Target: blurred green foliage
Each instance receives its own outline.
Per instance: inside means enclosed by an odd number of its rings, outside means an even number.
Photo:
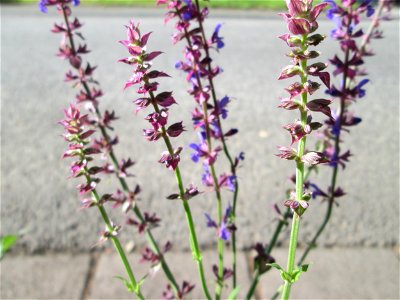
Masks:
[[[207,2],[207,5],[211,7],[224,8],[247,9],[281,9],[285,7],[285,3],[284,0],[213,0],[207,1],[203,0],[202,2]],[[156,6],[156,0],[81,0],[81,3],[85,5],[96,5],[119,6],[121,5],[126,6],[131,5],[141,7],[152,7]],[[3,3],[37,3],[37,0],[0,0],[2,4]]]
[[[18,238],[18,236],[16,235],[6,235],[0,238],[0,260],[4,257],[5,253],[17,242]]]

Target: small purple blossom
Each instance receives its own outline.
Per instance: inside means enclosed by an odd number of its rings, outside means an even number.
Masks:
[[[48,6],[60,5],[64,5],[72,2],[74,6],[78,6],[80,4],[80,0],[39,0],[38,5],[39,8],[41,12],[46,13],[48,12]]]
[[[210,152],[208,148],[208,146],[205,139],[205,134],[206,133],[203,132],[199,133],[200,144],[191,143],[189,146],[193,151],[191,154],[191,158],[193,162],[198,162],[200,158],[204,158],[204,163],[208,165],[213,165],[217,157],[218,152],[221,150],[219,147],[216,148]]]
[[[225,44],[224,45],[223,38],[219,36],[219,32],[222,25],[221,23],[218,23],[216,26],[211,38],[211,42],[216,44],[217,49],[219,49],[223,48]]]
[[[217,222],[214,221],[208,213],[204,214],[206,218],[206,223],[207,227],[211,228],[215,228],[218,236],[221,240],[227,241],[230,239],[231,233],[232,231],[237,230],[235,226],[231,221],[232,206],[231,208],[230,204],[226,209],[220,226],[218,226]]]
[[[179,288],[178,295],[179,299],[184,299],[195,287],[195,285],[190,283],[186,281],[183,281],[181,288]],[[171,300],[176,299],[176,298],[172,289],[170,285],[168,284],[166,289],[163,293],[163,299],[167,300]],[[165,0],[163,0],[158,0],[158,2],[161,2]]]
[[[324,197],[328,197],[327,193],[326,193],[322,190],[315,184],[311,183],[310,186],[312,189],[312,198],[314,199],[319,196]]]
[[[229,269],[224,267],[222,274],[223,272],[222,278],[219,278],[218,271],[218,267],[217,265],[213,265],[212,268],[213,273],[216,277],[218,282],[223,283],[223,282],[233,276],[233,270]]]
[[[267,272],[271,267],[267,265],[275,262],[275,258],[271,256],[267,252],[266,245],[264,248],[264,244],[258,243],[251,248],[256,251],[257,255],[254,258],[254,267],[258,269],[261,274]]]

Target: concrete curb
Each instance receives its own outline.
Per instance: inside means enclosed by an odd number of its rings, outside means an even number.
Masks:
[[[106,251],[102,253],[73,255],[69,254],[53,254],[38,256],[21,256],[9,255],[1,263],[1,299],[133,299],[132,294],[127,293],[122,283],[112,277],[125,274],[116,254],[110,251]],[[310,255],[309,260],[312,264],[309,272],[304,274],[301,279],[293,288],[292,299],[399,299],[399,256],[391,249],[382,249],[349,248],[345,249],[317,249]],[[173,252],[165,255],[179,282],[186,280],[196,284],[196,288],[192,292],[189,299],[202,299],[202,292],[198,283],[198,274],[189,252]],[[258,299],[268,299],[275,290],[281,283],[279,273],[274,270],[265,275],[261,280],[256,294]],[[247,252],[240,252],[238,258],[238,276],[243,288],[238,297],[242,300],[250,284],[251,260],[245,258],[252,255]],[[161,299],[166,282],[160,270],[152,279],[145,282],[143,286],[143,293],[147,299]],[[204,251],[205,270],[209,280],[209,288],[212,293],[214,287],[211,267],[216,257],[213,251]],[[128,256],[138,278],[146,274],[149,264],[139,264],[141,253],[133,253]],[[277,249],[274,255],[278,263],[284,266],[286,262],[286,249]],[[224,296],[228,296],[226,288]],[[231,261],[229,256],[226,261]]]

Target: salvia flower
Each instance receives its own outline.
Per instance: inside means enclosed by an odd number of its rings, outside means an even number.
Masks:
[[[78,6],[80,4],[80,0],[39,0],[38,5],[39,9],[44,13],[47,13],[48,11],[48,6],[63,5],[70,3],[73,3],[74,6]]]
[[[325,71],[327,64],[322,62],[308,62],[319,57],[320,52],[308,48],[318,46],[325,37],[321,35],[310,35],[318,29],[317,18],[328,3],[321,3],[313,6],[313,0],[285,0],[289,12],[281,14],[285,21],[290,32],[279,37],[292,49],[288,57],[292,58],[292,63],[281,70],[278,80],[299,77],[300,81],[291,84],[286,90],[289,94],[289,98],[283,100],[279,106],[288,110],[299,109],[300,119],[284,126],[291,136],[291,144],[298,143],[297,150],[287,147],[279,147],[280,152],[277,156],[284,159],[294,160],[296,164],[295,191],[284,203],[293,213],[287,270],[283,271],[292,276],[294,268],[294,259],[289,259],[295,257],[299,226],[301,217],[309,205],[308,201],[311,197],[311,193],[305,192],[305,179],[304,164],[315,165],[326,162],[324,155],[316,151],[306,151],[306,137],[313,131],[321,127],[320,123],[312,121],[312,114],[321,113],[331,117],[331,112],[329,106],[332,102],[328,99],[307,99],[319,88],[320,84],[315,82],[310,78],[318,77],[329,89],[330,85],[330,74]],[[284,280],[283,295],[282,299],[288,299],[293,281],[288,279],[281,273]]]
[[[295,35],[299,35],[308,34],[314,32],[318,27],[318,23],[315,21],[321,12],[327,5],[327,3],[322,3],[315,6],[312,5],[313,0],[302,0],[300,1],[286,0],[287,5],[289,13],[282,13],[281,15],[286,21],[290,32]]]
[[[212,267],[213,274],[214,274],[217,279],[217,282],[221,282],[221,283],[233,276],[233,269],[223,268],[222,279],[218,274],[218,266],[214,264]]]
[[[183,281],[182,285],[178,292],[178,295],[179,299],[184,299],[186,295],[187,295],[195,288],[195,284],[191,284],[187,281]],[[172,290],[171,286],[168,284],[166,289],[163,293],[163,299],[167,300],[171,300],[176,299]],[[157,0],[159,1],[161,0]]]
[[[162,53],[159,51],[147,52],[146,47],[151,32],[142,35],[139,28],[139,23],[135,24],[132,20],[126,27],[127,31],[127,39],[119,42],[126,47],[130,55],[129,57],[118,60],[133,67],[133,72],[131,77],[124,86],[127,88],[138,85],[137,93],[142,95],[138,99],[134,101],[137,106],[136,111],[142,110],[152,104],[155,110],[144,118],[151,124],[150,128],[143,129],[143,135],[149,141],[156,141],[163,137],[169,136],[171,138],[177,137],[185,130],[181,121],[168,126],[169,112],[168,107],[176,103],[171,92],[163,92],[155,94],[158,89],[159,82],[151,81],[160,77],[168,77],[168,74],[155,70],[151,70],[152,65],[152,61]],[[175,149],[172,154],[169,150],[162,153],[159,162],[164,164],[168,169],[175,170],[179,163],[180,157],[181,147]]]
[[[229,240],[231,236],[231,232],[235,231],[236,227],[231,218],[232,211],[232,207],[230,205],[226,208],[225,213],[223,219],[220,226],[217,225],[217,222],[214,221],[208,213],[205,213],[207,227],[211,228],[215,228],[219,238],[223,240],[228,241]]]
[[[93,160],[92,155],[100,152],[95,149],[90,147],[90,142],[88,138],[96,132],[93,130],[86,130],[85,126],[87,123],[87,115],[81,115],[79,108],[71,104],[68,109],[64,111],[65,118],[58,123],[65,128],[64,138],[68,143],[68,148],[64,153],[63,158],[70,157],[76,159],[71,165],[71,173],[73,177],[86,176],[86,182],[77,186],[78,189],[81,194],[87,193],[93,190],[100,179],[92,177],[88,169],[88,162]]]
[[[255,257],[254,258],[254,267],[262,274],[266,272],[271,268],[271,267],[267,265],[275,262],[275,258],[268,254],[267,251],[266,246],[265,248],[263,244],[259,243],[258,243],[252,247],[256,252],[257,253]]]
[[[217,158],[217,152],[223,148],[217,147],[213,149],[211,145],[213,139],[219,142],[225,143],[225,139],[239,132],[235,127],[225,132],[221,128],[221,119],[226,119],[228,115],[228,111],[227,106],[231,99],[227,95],[219,99],[215,98],[215,91],[211,80],[223,70],[219,66],[211,67],[210,48],[218,50],[224,47],[224,43],[223,38],[220,34],[222,24],[218,23],[215,28],[211,38],[207,39],[201,29],[205,18],[208,14],[208,7],[200,8],[197,2],[192,0],[182,1],[171,0],[169,1],[158,1],[158,4],[168,4],[169,11],[165,20],[166,22],[176,17],[175,27],[178,31],[173,37],[174,43],[183,40],[187,41],[184,52],[185,60],[177,62],[175,67],[181,70],[187,74],[186,79],[192,86],[188,91],[198,105],[192,112],[192,119],[195,128],[200,130],[201,138],[200,144],[189,144],[194,151],[191,155],[192,161],[197,162],[201,159],[208,165],[213,165]],[[232,164],[233,172],[236,166]],[[232,176],[235,176],[234,171]]]
[[[219,36],[219,32],[222,25],[221,23],[218,23],[211,38],[211,44],[216,44],[216,48],[219,49],[223,48],[225,44],[224,45],[223,38]]]
[[[344,168],[350,154],[349,150],[339,153],[340,149],[339,145],[342,140],[340,137],[342,131],[349,131],[348,127],[356,125],[361,122],[361,118],[355,116],[349,109],[352,104],[365,96],[366,92],[365,86],[371,81],[366,78],[359,78],[365,75],[365,71],[360,67],[364,64],[364,57],[372,53],[366,50],[366,46],[374,36],[373,32],[377,32],[377,21],[381,16],[376,16],[371,25],[371,28],[366,35],[363,30],[357,27],[360,23],[361,19],[364,14],[368,17],[372,16],[375,12],[372,1],[368,0],[361,1],[344,1],[340,2],[328,1],[332,6],[327,13],[327,17],[335,21],[336,28],[332,37],[337,40],[343,53],[343,59],[336,54],[330,61],[335,68],[333,75],[342,77],[339,86],[334,85],[325,92],[338,99],[340,104],[337,111],[332,113],[333,118],[326,120],[325,124],[328,127],[325,144],[325,153],[332,163],[329,164],[333,167],[340,165]],[[380,1],[379,8],[380,12],[387,5],[386,1]]]
[[[290,78],[297,76],[301,77],[301,82],[292,83],[286,90],[291,97],[282,99],[279,107],[290,110],[299,109],[302,115],[307,117],[284,126],[291,136],[293,144],[301,140],[313,131],[321,127],[321,123],[312,121],[312,116],[309,112],[320,112],[331,118],[331,111],[329,107],[332,101],[328,99],[315,99],[302,103],[304,95],[312,95],[321,85],[307,78],[307,76],[317,76],[326,86],[330,87],[330,76],[328,72],[323,71],[327,66],[327,64],[318,62],[307,66],[306,62],[319,56],[319,52],[312,50],[308,50],[309,46],[314,46],[319,44],[325,37],[319,34],[309,35],[318,29],[317,18],[327,3],[323,3],[313,6],[311,0],[287,0],[286,3],[288,7],[289,13],[281,14],[288,25],[289,30],[292,34],[285,34],[279,37],[285,41],[292,50],[289,55],[293,60],[294,64],[286,66],[282,71],[278,79],[280,80]],[[299,158],[304,162],[311,164],[317,164],[326,162],[325,158],[317,152],[309,152],[308,154],[298,153],[293,149],[286,147],[279,147],[281,153],[276,156],[290,160]]]

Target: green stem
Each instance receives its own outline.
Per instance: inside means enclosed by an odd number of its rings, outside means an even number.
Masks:
[[[385,3],[386,0],[379,0],[379,3],[377,8],[375,12],[369,28],[368,29],[367,33],[364,36],[361,44],[359,48],[360,50],[361,55],[365,54],[367,44],[370,42],[371,36],[373,32],[373,29],[376,28],[376,25],[379,20],[381,14],[382,14]]]
[[[232,212],[232,216],[234,222],[236,219],[236,210],[237,202],[239,187],[238,179],[236,173],[236,168],[234,162],[230,153],[227,146],[225,138],[223,134],[222,122],[219,114],[217,114],[216,118],[218,126],[222,134],[221,135],[220,140],[223,146],[223,151],[225,155],[229,162],[232,174],[235,178],[233,199]],[[232,279],[233,283],[233,289],[236,287],[237,283],[236,260],[237,262],[236,247],[236,231],[232,231],[232,243],[233,265],[233,275]],[[198,21],[200,30],[203,38],[204,44],[204,49],[206,53],[206,57],[210,58],[209,49],[205,32],[201,18],[198,15]],[[218,103],[214,84],[212,76],[208,76],[209,86],[210,84],[211,91],[214,107],[218,107]],[[211,58],[207,63],[208,72],[212,72]],[[196,5],[198,10],[200,11],[200,6],[198,0],[196,0]]]
[[[291,214],[290,213],[290,209],[288,208],[285,213],[279,221],[272,237],[265,252],[266,256],[271,254],[274,247],[276,246],[278,238],[282,230],[287,224],[287,220]],[[250,300],[252,297],[257,287],[260,277],[262,274],[260,273],[258,268],[256,268],[254,272],[253,278],[249,291],[248,291],[245,299]],[[304,177],[304,181],[307,181],[310,175],[312,170],[316,167],[312,166],[309,166],[311,167],[308,167]],[[268,269],[265,273],[269,271]]]
[[[287,272],[291,275],[294,269],[295,265],[295,258],[300,221],[300,217],[294,210],[293,215],[292,224],[289,247],[288,259],[287,268]],[[296,163],[296,200],[301,201],[303,197],[304,181],[304,164],[300,159],[304,154],[306,142],[306,136],[300,139],[298,146],[298,159]],[[305,108],[307,103],[307,92],[303,92],[301,95],[301,106],[300,110],[301,116],[301,122],[304,128],[307,121],[307,113]],[[307,60],[303,59],[300,63],[300,66],[302,70],[301,81],[303,85],[307,82]],[[288,281],[285,281],[282,295],[282,299],[285,300],[289,299],[292,283]],[[302,49],[304,52],[307,48],[305,41],[308,35],[303,35]]]
[[[206,279],[204,273],[204,269],[202,261],[202,256],[198,241],[190,207],[188,201],[184,199],[185,192],[181,174],[179,166],[177,166],[175,170],[175,175],[178,185],[180,197],[182,201],[184,208],[187,221],[189,229],[190,239],[190,243],[194,260],[197,262],[199,273],[200,278],[202,285],[203,291],[207,299],[212,300],[207,286]],[[165,126],[161,126],[162,136],[165,143],[169,154],[172,156],[174,155],[174,150],[171,143],[166,131]],[[160,110],[154,96],[153,92],[149,92],[149,93],[154,110],[159,114]],[[148,79],[146,78],[144,83],[148,83]]]
[[[134,275],[131,267],[124,251],[117,236],[110,236],[111,239],[122,261],[129,278],[131,284],[134,290],[134,293],[137,295],[139,299],[144,299],[144,298],[140,290],[140,286],[138,285]],[[113,227],[106,211],[104,207],[100,203],[97,206],[105,224],[109,232],[113,232],[114,228]],[[92,195],[96,202],[96,204],[100,202],[100,198],[95,188],[92,192]]]
[[[339,165],[337,161],[332,171],[331,184],[331,191],[328,200],[328,204],[326,213],[323,221],[315,235],[307,247],[300,259],[301,264],[306,258],[311,250],[316,247],[316,242],[321,234],[325,229],[331,217],[334,202],[335,198],[334,192],[336,188],[338,171]],[[338,133],[335,137],[334,145],[335,149],[336,156],[339,157],[340,151],[340,140],[342,129],[342,124],[344,113],[346,109],[345,102],[345,98],[343,95],[340,99],[339,116],[339,126]],[[342,81],[342,94],[345,95],[346,94],[347,82],[348,64],[350,57],[350,50],[351,49],[347,48],[345,53],[344,62],[344,69]],[[350,18],[349,25],[347,31],[349,34],[350,30],[351,19]],[[352,10],[350,6],[350,11]]]
[[[313,238],[305,250],[298,263],[299,266],[304,262],[311,250],[316,247],[316,243],[318,239],[322,233],[325,229],[331,217],[335,198],[334,192],[336,188],[338,169],[339,165],[337,161],[332,171],[331,186],[331,191],[328,200],[328,204],[326,213],[323,221]],[[345,102],[345,97],[341,97],[339,111],[340,109],[339,120],[339,133],[335,137],[335,152],[337,157],[339,157],[340,149],[340,138],[343,118],[345,109],[346,109]],[[347,85],[347,72],[348,64],[350,56],[350,50],[351,49],[347,48],[345,54],[344,63],[344,67],[342,83],[342,94],[345,94]],[[347,33],[350,33],[351,18],[348,22]],[[276,299],[279,294],[278,290],[272,299]],[[379,15],[382,11],[382,6],[377,10]],[[361,48],[362,51],[365,51],[365,45],[363,44]],[[372,29],[370,29],[367,35],[371,35]],[[352,7],[349,7],[351,17],[352,8]]]
[[[223,251],[224,247],[224,241],[220,238],[218,238],[218,278],[215,290],[216,296],[216,300],[220,300],[222,289],[223,267],[223,263],[224,255]],[[217,200],[218,225],[221,226],[223,217],[222,208],[222,199],[219,184],[214,165],[212,163],[209,167],[211,172],[212,177]],[[205,123],[206,136],[208,151],[211,152],[212,150],[212,146],[210,128],[208,118],[207,102],[203,102],[202,106],[204,123]],[[202,85],[201,79],[196,69],[194,73],[200,90],[203,90]],[[187,40],[188,47],[192,49],[192,43],[188,36],[188,32],[186,28],[184,30],[185,36],[186,42]],[[176,12],[179,18],[182,19],[180,12],[176,8]],[[199,4],[197,0],[196,0],[196,5],[199,10]],[[202,23],[199,19],[199,24],[202,28]]]
[[[161,266],[174,293],[176,297],[178,297],[179,291],[179,286],[176,281],[164,257],[162,252],[155,239],[150,229],[146,228],[145,231],[146,240],[147,240],[152,250],[157,254],[160,259]],[[111,160],[115,170],[119,169],[118,159],[117,158],[110,143],[110,138],[105,127],[101,124],[97,124],[103,137],[108,143],[110,147],[108,154]],[[70,27],[67,14],[64,6],[62,6],[63,14],[67,29],[67,34],[69,41],[72,53],[76,54],[76,50],[72,33]],[[117,176],[119,182],[122,188],[125,193],[130,193],[129,187],[125,179]],[[136,204],[133,210],[136,216],[141,222],[145,222],[143,216],[139,208]],[[79,81],[82,85],[89,98],[93,98],[89,87],[86,81]],[[102,120],[102,115],[97,105],[94,105],[96,117],[100,120]]]
[[[324,230],[330,219],[334,202],[330,200],[329,200],[325,217],[323,222],[319,228],[317,232],[312,240],[308,245],[306,249],[300,259],[298,263],[298,265],[301,265],[305,260],[311,250],[316,247],[316,242],[321,234]]]
[[[283,228],[287,223],[286,218],[287,220],[290,210],[289,208],[282,220],[279,220],[278,224],[265,252],[266,255],[270,255],[270,254],[275,246],[279,236]],[[255,291],[259,281],[260,275],[261,277],[260,269],[256,268],[254,272],[253,279],[252,283],[248,292],[245,299],[250,300],[252,297]]]

